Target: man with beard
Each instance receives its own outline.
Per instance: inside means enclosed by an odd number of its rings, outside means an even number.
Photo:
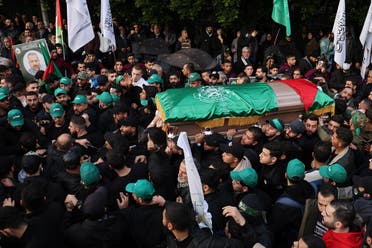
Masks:
[[[104,133],[109,130],[109,128],[113,123],[114,122],[113,115],[113,109],[112,105],[113,101],[112,96],[106,91],[96,97],[99,101],[99,108],[101,112],[100,113],[98,118],[98,122],[97,126],[100,130],[103,134]]]
[[[80,116],[72,116],[72,117],[69,124],[69,130],[72,137],[76,139],[75,142],[82,146],[83,152],[85,154],[87,154],[91,156],[96,154],[98,149],[99,148],[104,145],[104,139],[102,134],[94,129],[95,128],[89,128],[89,132],[86,126],[86,122],[84,118]]]
[[[302,136],[303,138],[303,151],[302,160],[306,166],[306,170],[311,168],[312,154],[315,144],[319,142],[320,140],[318,133],[319,123],[319,117],[313,114],[310,114],[305,118],[304,123],[305,127],[305,131]]]
[[[325,243],[327,248],[354,248],[361,247],[363,241],[363,237],[362,232],[360,227],[355,224],[356,214],[355,210],[351,202],[343,200],[334,200],[328,205],[322,213],[323,219],[323,224],[330,229],[324,235],[322,239]]]
[[[282,132],[284,131],[284,126],[283,122],[279,119],[278,118],[274,118],[274,119],[267,121],[267,122],[262,128],[262,130],[266,137],[268,141],[280,140],[284,139],[283,138]]]
[[[38,95],[36,92],[32,91],[25,93],[26,102],[26,106],[24,108],[25,119],[26,118],[34,121],[35,117],[41,109],[42,107],[38,99]]]
[[[299,155],[303,153],[302,152],[304,148],[304,143],[303,134],[305,131],[305,127],[302,121],[298,119],[292,121],[288,127],[288,128],[285,129],[285,133],[284,137],[292,143],[294,147],[298,152]]]
[[[53,103],[50,107],[49,112],[53,120],[53,125],[50,126],[44,129],[44,127],[41,127],[41,132],[45,134],[49,140],[54,140],[59,136],[64,133],[68,133],[68,120],[66,120],[66,115],[64,110],[61,104],[57,103]]]
[[[88,115],[88,119],[91,124],[95,125],[97,120],[97,114],[95,110],[91,107],[89,106],[87,98],[85,95],[77,95],[72,102],[73,106],[74,115],[81,116],[85,114]]]
[[[68,95],[66,90],[62,88],[58,88],[54,91],[54,95],[56,99],[56,102],[61,104],[65,109],[66,111],[69,107],[69,103],[70,99]]]
[[[258,68],[257,66],[256,73],[256,80],[259,82],[268,82],[269,80],[267,76],[267,74],[268,72],[266,67],[264,66],[259,66]]]

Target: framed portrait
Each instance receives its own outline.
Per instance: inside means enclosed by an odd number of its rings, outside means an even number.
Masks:
[[[42,43],[46,49],[49,55],[48,45],[45,39],[40,39],[28,43],[24,43],[13,46],[19,66],[23,76],[26,81],[33,79],[36,73],[41,70],[44,71],[47,67],[49,61],[45,61],[44,57],[41,50],[40,44]]]

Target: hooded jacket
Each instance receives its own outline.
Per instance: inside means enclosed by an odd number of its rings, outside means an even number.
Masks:
[[[361,247],[363,240],[363,236],[361,231],[360,230],[356,232],[338,233],[333,232],[335,231],[329,230],[324,234],[324,235],[322,239],[325,243],[327,248],[357,248]]]

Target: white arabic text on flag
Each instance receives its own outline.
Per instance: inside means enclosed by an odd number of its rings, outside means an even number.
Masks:
[[[100,24],[101,32],[104,39],[100,39],[101,43],[103,41],[108,43],[101,47],[100,45],[100,51],[103,52],[114,51],[116,48],[116,43],[113,25],[111,10],[109,0],[101,0]]]
[[[340,0],[337,11],[334,24],[332,31],[334,34],[334,41],[335,49],[334,60],[338,65],[342,66],[345,61],[346,55],[346,21],[345,4],[345,0]]]
[[[200,177],[194,162],[191,150],[187,136],[187,132],[181,132],[176,145],[183,149],[184,156],[189,187],[190,194],[194,209],[197,214],[202,222],[198,225],[204,227],[208,227],[212,232],[212,217],[208,210],[208,205],[204,198]]]
[[[94,38],[94,33],[89,12],[86,0],[66,0],[67,6],[67,13],[68,35],[68,40],[69,46],[74,53],[76,51],[85,45],[89,42]]]
[[[363,79],[364,79],[367,66],[371,63],[372,37],[372,1],[371,1],[363,27],[359,38],[362,45],[364,47],[363,58],[361,69],[361,75]]]

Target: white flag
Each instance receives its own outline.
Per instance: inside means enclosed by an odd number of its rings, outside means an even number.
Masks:
[[[346,21],[345,4],[345,0],[340,0],[338,7],[337,13],[335,19],[334,25],[332,31],[334,34],[334,41],[335,49],[334,60],[338,65],[342,66],[345,61],[346,55]]]
[[[101,47],[100,46],[100,51],[103,52],[107,52],[111,50],[114,51],[116,48],[116,44],[113,25],[111,10],[109,0],[101,0],[100,24],[100,25],[101,31],[101,32],[107,43],[108,47],[108,50],[105,46]]]
[[[181,132],[176,145],[183,149],[185,161],[187,175],[189,187],[190,194],[193,205],[195,211],[198,215],[202,222],[199,225],[210,228],[212,231],[212,222],[211,215],[208,211],[208,206],[204,198],[200,177],[194,162],[190,146],[188,140],[186,132]]]
[[[68,35],[68,40],[69,46],[73,52],[77,51],[79,49],[89,42],[94,38],[94,33],[89,12],[86,0],[66,0],[67,6],[67,13]]]
[[[365,71],[367,67],[371,62],[372,39],[372,0],[371,2],[361,33],[359,38],[361,43],[364,48],[362,65],[361,70],[361,75],[364,80],[365,75]]]

